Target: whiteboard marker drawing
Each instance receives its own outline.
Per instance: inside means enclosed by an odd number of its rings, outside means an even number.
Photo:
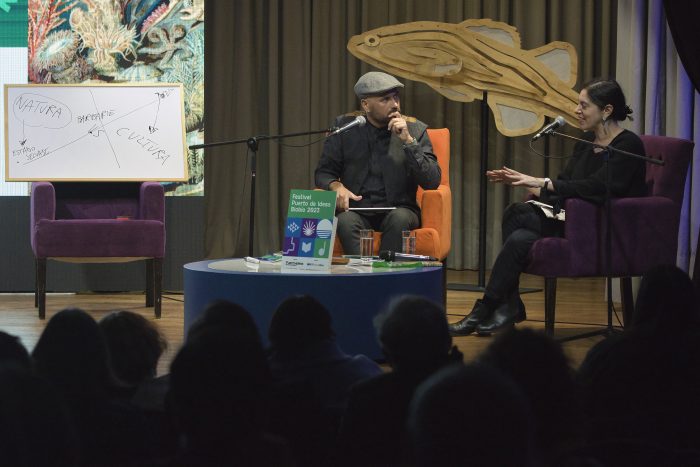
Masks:
[[[128,180],[187,181],[188,153],[186,143],[183,87],[179,84],[162,83],[143,85],[104,84],[98,85],[5,85],[6,147],[5,179],[9,181],[23,181],[46,180],[51,181]]]
[[[119,159],[113,146],[110,138],[109,137],[109,133],[105,131],[105,135],[113,155],[116,163],[119,168],[121,167],[120,162],[119,164]],[[95,98],[92,90],[89,90],[93,103],[95,107],[95,111],[99,113],[99,109],[95,100]],[[101,115],[99,116],[100,124],[104,129]]]

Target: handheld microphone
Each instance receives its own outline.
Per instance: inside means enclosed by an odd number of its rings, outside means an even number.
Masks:
[[[328,136],[332,136],[346,131],[356,126],[364,126],[366,122],[366,118],[363,116],[357,116],[355,119],[339,128],[336,129],[330,132]]]
[[[561,116],[557,116],[555,120],[551,123],[547,125],[532,137],[531,141],[535,141],[539,139],[543,136],[551,134],[555,130],[566,125],[565,119]]]
[[[438,261],[438,259],[430,256],[424,255],[412,254],[408,254],[384,250],[380,252],[379,257],[383,260],[392,262],[397,261]]]

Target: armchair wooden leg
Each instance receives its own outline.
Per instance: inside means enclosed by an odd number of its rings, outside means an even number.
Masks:
[[[550,336],[553,336],[554,332],[555,315],[556,297],[556,293],[557,277],[545,277],[545,333]]]
[[[154,264],[153,266],[154,259],[147,259],[146,262],[146,307],[150,307],[154,306],[153,293],[154,295]]]
[[[162,279],[163,275],[162,270],[163,260],[160,258],[153,258],[153,272],[154,270],[153,279],[153,290],[154,312],[156,318],[161,318],[162,291]]]
[[[631,277],[620,277],[620,288],[623,310],[623,320],[625,329],[629,329],[631,327],[632,323],[634,307],[634,300],[632,290],[632,284]]]
[[[39,319],[45,319],[46,309],[46,258],[36,258],[36,268],[35,301],[35,305],[38,309]]]

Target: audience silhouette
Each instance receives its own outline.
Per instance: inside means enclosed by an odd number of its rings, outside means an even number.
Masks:
[[[674,266],[660,266],[646,273],[641,282],[632,326],[621,335],[604,339],[590,350],[580,368],[579,373],[584,392],[583,403],[590,420],[588,436],[591,449],[611,464],[623,461],[628,465],[685,465],[691,455],[696,463],[686,465],[700,465],[697,423],[700,418],[700,316],[697,293],[687,274]]]
[[[98,324],[107,345],[111,367],[119,386],[116,394],[129,404],[139,409],[152,428],[155,439],[152,447],[158,458],[166,458],[177,446],[177,437],[167,416],[165,409],[165,398],[168,387],[168,376],[156,377],[158,362],[163,352],[167,347],[167,341],[153,321],[139,314],[125,310],[111,313],[100,320]]]
[[[398,297],[374,320],[378,338],[391,371],[384,373],[376,363],[363,356],[346,355],[338,346],[328,310],[312,296],[291,296],[279,305],[267,330],[271,346],[266,353],[256,323],[243,307],[228,301],[214,301],[191,326],[167,376],[153,378],[166,341],[151,321],[129,310],[112,313],[98,322],[79,308],[61,310],[49,320],[30,356],[17,337],[0,331],[0,449],[3,465],[24,466],[337,466],[440,466],[463,465],[496,466],[673,466],[700,465],[700,451],[696,428],[700,415],[700,296],[686,273],[671,265],[651,269],[642,279],[632,319],[624,333],[606,338],[590,350],[578,371],[571,368],[560,345],[542,333],[527,329],[512,329],[497,336],[474,363],[464,366],[461,353],[453,346],[443,307],[417,296]],[[151,404],[138,396],[151,387]]]
[[[167,347],[167,342],[154,323],[141,315],[130,311],[119,311],[108,314],[98,322],[108,348],[112,370],[119,381],[134,393],[140,385],[150,380],[156,376],[158,362],[163,352]]]
[[[467,366],[461,365],[450,365],[430,377],[417,388],[410,407],[407,423],[413,455],[413,464],[417,467],[444,467],[460,465],[486,467],[525,467],[534,466],[534,420],[528,401],[516,384],[500,371],[487,365],[473,364]]]
[[[83,465],[97,466],[121,464],[139,459],[151,459],[156,455],[152,450],[154,437],[153,428],[138,410],[117,398],[117,387],[110,368],[107,348],[97,322],[83,310],[74,308],[60,311],[49,320],[32,353],[36,373],[51,382],[66,403],[80,439]]]
[[[674,265],[664,265],[655,268],[646,273],[641,281],[634,313],[632,330],[648,333],[663,335],[680,332],[684,334],[688,332],[692,334],[700,330],[700,294],[686,273]]]
[[[22,344],[19,338],[0,330],[0,364],[6,365],[11,364],[24,369],[29,370],[32,366],[29,354],[25,347]]]
[[[404,428],[408,407],[415,388],[432,373],[446,365],[462,360],[462,356],[453,345],[447,326],[446,315],[442,307],[424,298],[415,296],[404,296],[393,301],[385,312],[379,315],[375,321],[381,346],[392,371],[356,384],[352,389],[348,407],[341,426],[338,463],[353,466],[357,465],[368,466],[379,465],[383,466],[400,465],[406,453],[406,434]]]
[[[78,438],[67,408],[59,393],[45,380],[30,373],[29,369],[12,363],[2,362],[0,368],[0,464],[15,467],[71,467],[80,465],[80,456]]]
[[[252,322],[241,307],[230,303],[219,302],[191,329],[186,342],[173,361],[171,368],[168,404],[183,441],[175,465],[217,466],[223,465],[270,466],[291,465],[291,455],[285,442],[266,433],[266,411],[270,393],[271,377],[258,332],[254,326],[234,326],[234,322]],[[228,308],[235,317],[224,318],[224,310]]]
[[[258,329],[253,319],[246,309],[236,303],[226,300],[215,300],[206,307],[197,320],[192,323],[187,331],[187,340],[191,339],[197,336],[201,332],[205,332],[211,329],[220,329],[236,335],[242,335],[252,339],[257,339],[257,342],[262,346]]]
[[[330,313],[318,300],[309,296],[294,296],[282,301],[273,315],[268,332],[270,343],[269,361],[274,382],[275,393],[273,399],[271,428],[290,442],[299,466],[327,466],[333,448],[341,416],[347,404],[350,388],[355,383],[382,373],[381,368],[373,361],[362,355],[350,356],[344,353],[337,344],[332,326]]]
[[[343,410],[347,404],[350,386],[357,382],[382,373],[381,368],[373,361],[362,355],[350,356],[344,353],[337,344],[331,322],[331,316],[327,309],[312,296],[298,296],[288,298],[280,304],[274,314],[269,328],[270,352],[269,360],[273,376],[278,383],[291,384],[302,382],[309,386],[324,408],[332,410]]]
[[[580,391],[575,380],[574,370],[570,366],[560,345],[551,338],[540,332],[525,328],[508,330],[495,338],[479,358],[480,361],[497,369],[510,378],[523,392],[533,412],[535,424],[535,443],[537,457],[543,466],[561,466],[561,458],[572,450],[581,446],[583,442],[583,415],[580,400]]]

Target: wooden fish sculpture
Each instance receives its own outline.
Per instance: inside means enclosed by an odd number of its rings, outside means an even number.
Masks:
[[[542,127],[545,115],[554,118],[560,115],[572,125],[576,125],[575,109],[578,103],[578,93],[572,89],[577,79],[577,55],[573,46],[565,42],[553,42],[533,50],[522,50],[518,30],[507,24],[487,19],[470,19],[458,24],[423,21],[382,27],[354,36],[349,40],[347,48],[355,57],[389,73],[409,79],[425,83],[450,100],[465,102],[482,99],[484,91],[488,92],[486,101],[493,113],[497,129],[506,136],[519,136],[532,133]]]

